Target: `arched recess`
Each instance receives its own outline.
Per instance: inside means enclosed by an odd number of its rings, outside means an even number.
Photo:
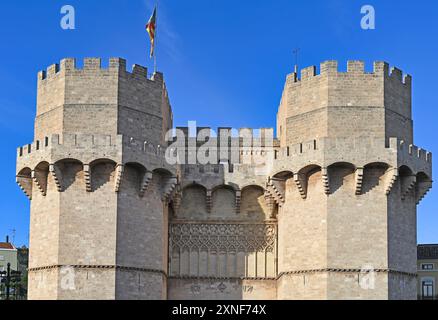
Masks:
[[[212,203],[211,214],[216,217],[220,218],[231,217],[236,217],[236,190],[232,186],[228,185],[221,185],[213,188],[212,191]]]
[[[164,177],[172,176],[172,173],[168,170],[164,168],[155,168],[154,170],[153,168],[153,173],[161,176]]]
[[[235,184],[229,183],[231,184],[222,184],[216,185],[211,188],[212,193],[213,193],[217,190],[224,188],[230,190],[234,192],[239,191],[239,187]]]
[[[390,167],[390,165],[386,163],[380,162],[375,162],[373,163],[369,163],[364,166],[363,171],[363,176],[361,186],[361,193],[366,194],[374,190],[376,190],[383,193],[388,185],[388,180],[392,179],[391,174],[393,173],[388,171]]]
[[[178,182],[177,178],[168,170],[163,168],[157,168],[153,170],[153,184],[161,194],[162,200],[166,202],[170,202],[173,194],[176,189]]]
[[[32,199],[32,188],[33,184],[32,182],[31,171],[33,171],[29,168],[27,167],[20,170],[16,177],[16,181],[19,186],[21,189],[30,200]]]
[[[327,167],[328,171],[329,183],[330,193],[334,194],[338,191],[343,187],[348,189],[354,192],[355,187],[355,175],[356,169],[355,165],[347,162],[338,162],[334,163]]]
[[[285,170],[275,174],[268,179],[266,186],[266,193],[271,206],[272,208],[272,200],[277,205],[281,207],[285,202],[286,194],[286,183],[289,179],[293,178],[294,174],[292,171]]]
[[[147,184],[145,187],[145,183],[149,184],[149,182],[152,177],[152,173],[149,174],[149,179],[146,174],[148,173],[147,168],[143,165],[139,163],[135,162],[129,162],[124,165],[124,170],[122,179],[120,187],[120,192],[134,195],[142,196],[142,191],[143,187],[146,192]],[[146,182],[144,181],[150,179]]]
[[[410,197],[414,196],[415,187],[417,179],[417,176],[413,173],[412,169],[405,165],[402,165],[399,169],[400,188],[401,192],[401,199],[404,200]]]
[[[189,219],[187,218],[194,219],[204,218],[208,217],[207,202],[207,188],[197,183],[193,183],[184,187],[182,191],[182,196],[181,205],[178,211],[178,218]]]
[[[66,159],[62,159],[56,162],[51,170],[55,171],[56,179],[59,187],[59,191],[65,192],[74,185],[75,185],[79,188],[83,189],[85,184],[84,180],[83,163],[77,159],[68,158]]]
[[[48,182],[49,168],[49,163],[45,161],[38,163],[33,172],[31,173],[33,181],[34,181],[35,185],[44,197],[47,193]]]
[[[97,159],[89,164],[91,180],[90,179],[91,191],[94,192],[102,188],[108,184],[114,182],[116,165],[116,162],[110,159]]]
[[[405,165],[403,165],[399,167],[399,176],[402,177],[413,176],[414,174],[411,168]]]
[[[310,164],[302,168],[298,171],[298,174],[302,174],[307,176],[313,174],[313,173],[321,170],[321,166],[319,165],[314,164]]]
[[[416,202],[418,205],[432,187],[432,179],[426,173],[422,172],[418,172],[416,176],[416,182],[417,180],[416,187]]]
[[[259,221],[263,221],[269,219],[271,216],[267,203],[266,204],[265,192],[264,188],[257,185],[250,185],[245,187],[241,191],[241,201],[240,214],[246,216],[252,220]]]
[[[281,180],[285,181],[292,178],[294,174],[292,171],[285,170],[277,173],[272,176],[272,178]]]
[[[307,199],[309,192],[309,186],[311,190],[316,190],[318,194],[321,193],[322,174],[321,173],[322,169],[321,166],[314,164],[310,164],[300,169],[296,175],[294,175],[294,181],[300,194],[303,199]]]

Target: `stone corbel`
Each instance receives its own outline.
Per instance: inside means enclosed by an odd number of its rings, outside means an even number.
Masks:
[[[362,191],[362,187],[364,171],[364,168],[360,167],[356,169],[355,174],[355,194],[357,195],[361,195]]]
[[[57,165],[53,164],[50,164],[49,167],[49,171],[52,176],[58,192],[62,192],[62,186],[61,182],[62,178],[62,174]]]
[[[417,180],[415,175],[408,175],[410,176],[406,176],[402,177],[401,182],[402,189],[401,190],[401,199],[404,200],[405,200],[408,195],[414,188],[416,184],[416,180]]]
[[[206,208],[208,213],[211,213],[212,207],[212,190],[207,190],[206,195]]]
[[[178,181],[176,177],[171,177],[166,179],[168,180],[166,181],[163,189],[162,200],[165,201],[170,201],[172,192],[174,191]]]
[[[306,199],[307,197],[307,179],[306,175],[302,174],[294,174],[293,178],[294,178],[295,183],[302,198],[302,199]]]
[[[385,193],[388,197],[390,194],[395,183],[398,178],[398,169],[396,168],[391,168],[386,172],[385,177],[386,182],[385,187]]]
[[[269,212],[271,220],[276,218],[275,214],[275,210],[276,202],[275,200],[270,193],[266,190],[265,193],[265,199]]]
[[[432,187],[432,181],[422,181],[417,183],[416,194],[416,204],[418,205],[421,201],[426,195],[430,190]]]
[[[46,196],[47,192],[47,176],[44,177],[44,174],[42,174],[39,172],[35,170],[32,170],[31,173],[31,177],[34,183],[37,187],[40,192],[43,196]]]
[[[325,194],[328,195],[330,194],[330,183],[329,179],[328,168],[324,167],[322,169],[322,179],[324,191]]]
[[[32,185],[33,185],[31,177],[27,176],[25,176],[17,175],[16,180],[17,183],[20,188],[31,201],[32,199]]]
[[[175,216],[177,216],[179,209],[181,205],[182,199],[182,192],[180,186],[181,185],[178,185],[175,190],[175,193],[173,197],[172,202],[174,213]]]
[[[236,191],[235,200],[235,208],[236,214],[240,214],[241,206],[241,191],[239,190]]]
[[[89,164],[84,164],[83,166],[84,174],[84,178],[85,182],[86,192],[92,192],[91,181],[91,169]]]
[[[123,176],[124,170],[124,165],[120,164],[118,164],[116,168],[115,180],[115,184],[114,188],[116,193],[117,193],[120,191],[120,187]]]
[[[140,197],[144,197],[144,195],[153,177],[153,173],[151,172],[146,171],[142,179],[140,187],[139,194]]]
[[[273,178],[269,178],[267,185],[268,190],[274,198],[280,207],[284,204],[285,200],[285,182],[286,181]]]

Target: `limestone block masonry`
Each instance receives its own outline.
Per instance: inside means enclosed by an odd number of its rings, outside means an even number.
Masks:
[[[318,75],[314,66],[287,76],[277,116],[277,137],[272,144],[246,149],[238,138],[239,158],[231,161],[221,151],[217,156],[218,163],[170,165],[165,158],[167,146],[166,134],[173,125],[172,111],[163,75],[158,72],[149,77],[147,69],[137,65],[127,72],[125,59],[113,58],[104,69],[99,58],[87,58],[80,69],[74,59],[66,59],[38,74],[37,107],[34,143],[18,148],[16,178],[19,186],[31,201],[29,276],[29,299],[401,299],[416,299],[416,206],[432,186],[432,154],[413,145],[413,127],[411,103],[411,77],[383,62],[376,62],[372,72],[366,72],[363,61],[348,61],[347,72],[339,72],[336,60],[322,63]],[[251,129],[240,129],[241,136],[256,140]],[[256,156],[267,161],[263,171],[254,160]],[[195,142],[195,147],[184,154],[186,158],[203,147]],[[262,136],[272,134],[274,129],[261,129]],[[230,132],[230,128],[219,128],[217,132]]]

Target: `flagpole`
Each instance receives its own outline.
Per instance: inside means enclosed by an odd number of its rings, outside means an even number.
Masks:
[[[156,5],[156,15],[155,20],[156,18],[155,25],[155,31],[154,48],[154,73],[158,72],[157,71],[157,60],[156,56],[157,48],[158,30],[158,14],[159,0],[157,0]]]
[[[157,71],[157,63],[155,50],[156,48],[154,50],[154,75]]]

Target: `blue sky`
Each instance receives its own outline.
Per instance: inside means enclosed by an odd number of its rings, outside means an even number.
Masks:
[[[385,60],[413,76],[413,116],[415,123],[415,143],[438,155],[438,142],[436,131],[438,112],[436,96],[438,87],[436,64],[438,49],[436,16],[438,1],[428,0],[419,2],[405,1],[308,0],[304,1],[213,0],[181,1],[161,0],[158,21],[158,68],[164,72],[174,109],[175,125],[186,125],[188,120],[196,120],[200,126],[265,127],[274,127],[276,113],[286,74],[292,71],[294,60],[292,52],[295,47],[301,48],[300,66],[318,65],[321,61],[329,59],[339,60],[341,68],[345,69],[347,60],[365,60],[369,71],[374,60]],[[29,202],[15,183],[15,165],[16,147],[32,141],[36,99],[36,73],[65,57],[102,57],[104,61],[113,56],[126,58],[129,65],[136,63],[152,68],[153,62],[147,58],[149,47],[144,25],[151,13],[153,1],[139,0],[25,1],[1,1],[0,37],[3,43],[0,52],[0,135],[1,139],[0,176],[0,239],[16,228],[16,245],[28,244]],[[418,210],[418,239],[420,243],[438,243],[438,188],[434,189],[422,202]],[[361,7],[366,4],[372,4],[376,11],[376,30],[363,31],[360,27]],[[73,5],[76,10],[76,30],[62,30],[60,8],[67,4]]]

